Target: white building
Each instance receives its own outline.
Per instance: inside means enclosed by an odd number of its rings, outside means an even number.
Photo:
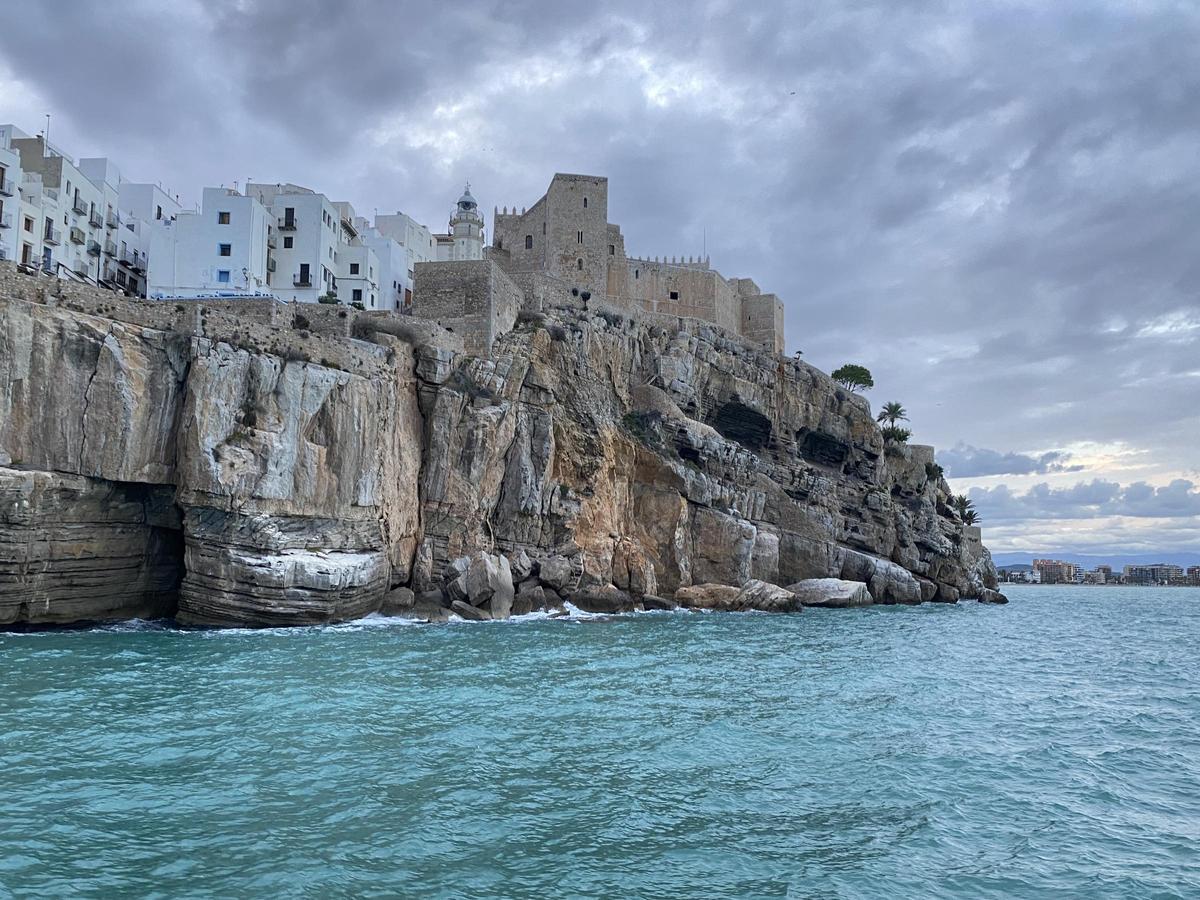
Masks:
[[[123,180],[115,163],[105,158],[80,159],[78,163],[40,136],[31,137],[12,125],[0,125],[0,169],[4,169],[0,185],[0,224],[9,223],[11,227],[0,227],[0,255],[60,277],[92,283],[138,295],[144,294],[149,238],[143,221],[132,215],[121,213],[122,198],[132,184]],[[170,217],[178,211],[178,204],[156,189],[161,196],[158,209],[160,217]]]
[[[150,239],[148,286],[147,296],[153,299],[188,298],[224,298],[269,296],[273,291],[273,274],[271,214],[257,199],[225,188],[205,188],[200,212],[179,212],[173,219],[165,218],[142,224]],[[157,209],[159,198],[148,192],[147,196]]]
[[[478,210],[478,205],[471,193],[468,183],[449,222],[449,233],[435,235],[437,250],[437,261],[478,260],[483,258],[484,236],[484,221]]]
[[[21,166],[20,153],[11,147],[13,125],[0,126],[0,260],[19,261],[24,251],[27,265],[34,249],[33,233],[23,238],[22,234],[26,220],[22,215],[22,201],[20,188],[23,177]]]
[[[272,290],[280,299],[303,302],[331,301],[362,304],[364,308],[379,308],[378,263],[373,252],[360,240],[354,224],[354,210],[348,203],[333,203],[324,195],[294,184],[247,184],[247,194],[254,197],[270,211],[279,243],[272,255],[277,260],[278,274]]]
[[[396,214],[375,215],[374,229],[382,238],[394,241],[401,249],[402,259],[391,263],[392,280],[396,282],[397,308],[403,309],[411,306],[415,267],[418,262],[437,261],[437,251],[433,234],[427,226],[421,224],[403,212],[397,210]]]

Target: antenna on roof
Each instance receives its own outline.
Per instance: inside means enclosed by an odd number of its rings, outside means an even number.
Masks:
[[[48,112],[46,115],[45,113],[46,125],[43,135],[43,156],[49,155],[49,144],[50,122],[51,116]]]

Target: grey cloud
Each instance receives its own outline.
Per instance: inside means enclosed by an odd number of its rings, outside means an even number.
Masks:
[[[986,448],[979,448],[959,441],[954,447],[937,452],[937,460],[943,467],[948,477],[977,477],[999,475],[1021,475],[1081,471],[1085,466],[1069,463],[1072,454],[1061,451],[1049,451],[1036,455],[1013,452],[1003,452]]]
[[[1090,519],[1114,516],[1141,518],[1194,519],[1200,516],[1200,491],[1195,482],[1185,479],[1176,479],[1164,486],[1154,486],[1141,481],[1125,485],[1102,479],[1094,479],[1068,487],[1056,488],[1044,483],[1035,485],[1023,493],[1017,492],[1002,484],[991,488],[973,488],[968,493],[986,522],[1009,523],[1043,519]],[[1200,526],[1200,522],[1190,522],[1192,530]]]

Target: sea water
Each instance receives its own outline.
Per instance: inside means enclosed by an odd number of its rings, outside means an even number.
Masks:
[[[184,631],[162,623],[0,636],[0,896],[443,897],[875,897],[1200,897],[1200,589],[1029,587],[1012,589],[1009,606],[936,605],[805,612],[799,615],[661,613],[424,626],[377,618],[332,627],[257,631]]]

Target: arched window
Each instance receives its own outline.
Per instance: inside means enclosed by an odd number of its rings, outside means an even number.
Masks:
[[[639,270],[637,269],[635,269],[635,280],[639,278]]]
[[[533,235],[526,235],[525,240],[525,249],[533,249]]]
[[[585,197],[583,197],[583,207],[586,208],[588,207],[588,199],[585,195]]]
[[[579,270],[583,270],[583,262],[582,258],[578,258],[580,259],[577,259],[577,269]]]

